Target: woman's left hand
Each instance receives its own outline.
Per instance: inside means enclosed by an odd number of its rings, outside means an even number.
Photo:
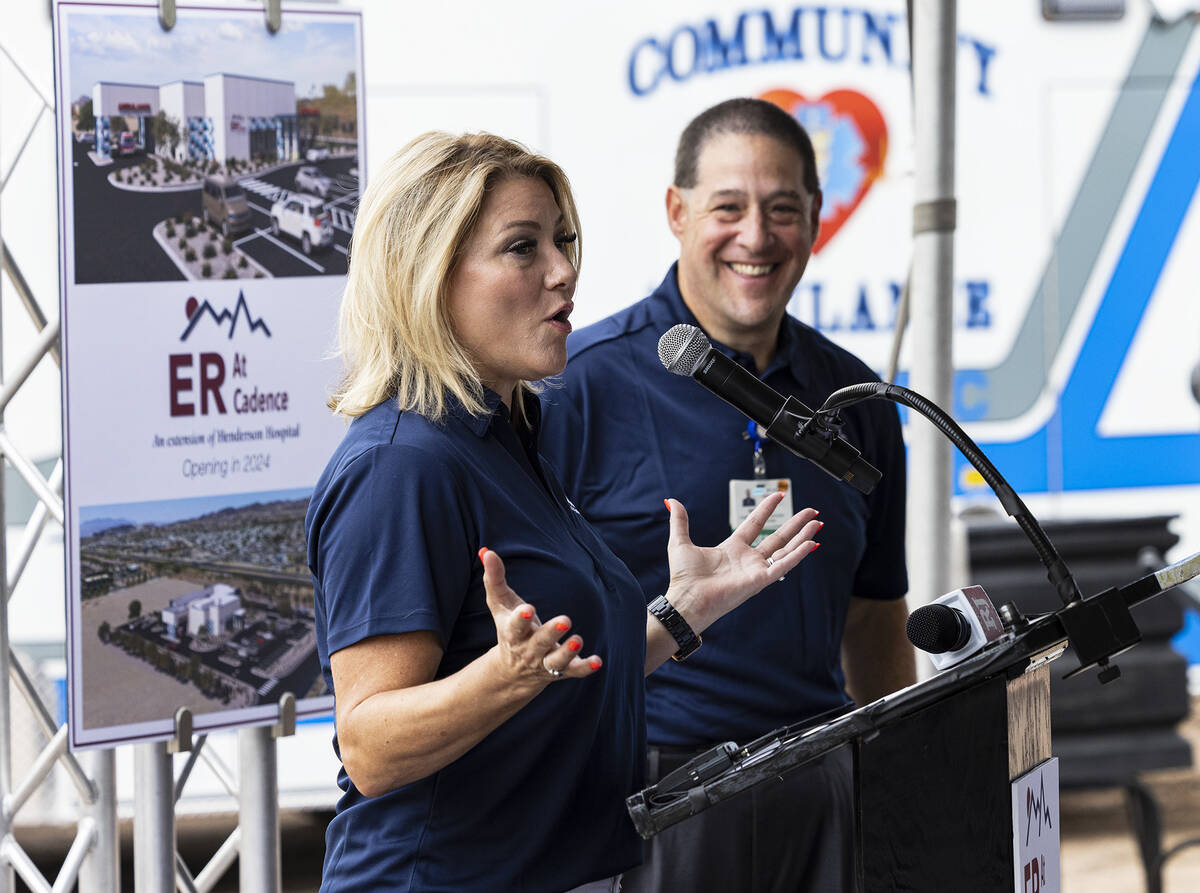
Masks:
[[[676,500],[666,500],[671,513],[668,552],[670,579],[667,598],[697,633],[771,583],[776,582],[820,545],[812,539],[824,524],[815,520],[818,512],[810,507],[796,513],[755,547],[753,543],[783,498],[780,492],[767,496],[730,536],[717,547],[698,547],[690,540],[687,510]]]

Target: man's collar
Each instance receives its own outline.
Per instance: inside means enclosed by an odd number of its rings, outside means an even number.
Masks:
[[[682,297],[678,282],[678,261],[671,266],[663,280],[652,295],[656,300],[652,303],[651,314],[660,335],[672,326],[681,322],[703,328]],[[805,385],[808,379],[806,358],[802,343],[802,324],[785,312],[780,328],[779,338],[774,356],[767,370],[756,370],[760,376],[782,365],[786,366],[799,384]],[[713,338],[711,334],[704,331],[712,346],[741,364],[755,368],[751,354],[738,351]]]
[[[656,300],[653,305],[651,315],[659,329],[659,335],[672,325],[684,323],[703,328],[684,301],[678,283],[678,261],[671,265],[665,277],[652,295]]]

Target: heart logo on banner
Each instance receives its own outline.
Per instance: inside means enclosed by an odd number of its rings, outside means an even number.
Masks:
[[[817,99],[808,99],[793,90],[781,88],[764,92],[759,98],[774,103],[793,116],[808,132],[813,142],[817,163],[817,172],[823,195],[819,234],[813,248],[814,254],[820,251],[851,216],[874,183],[882,174],[887,151],[887,125],[877,106],[863,94],[852,90],[834,90]]]

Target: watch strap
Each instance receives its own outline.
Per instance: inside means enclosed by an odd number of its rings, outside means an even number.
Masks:
[[[672,660],[683,661],[700,647],[702,640],[693,630],[684,618],[670,603],[663,594],[649,603],[648,610],[666,629],[674,639],[678,647],[677,651],[672,655]]]

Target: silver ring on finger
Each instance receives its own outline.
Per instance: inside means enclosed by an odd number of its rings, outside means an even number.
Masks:
[[[544,657],[542,663],[543,667],[550,676],[557,678],[563,676],[563,671],[561,670],[554,669],[547,665]]]
[[[766,565],[769,570],[775,562],[775,558],[772,556],[768,556],[766,559]]]

